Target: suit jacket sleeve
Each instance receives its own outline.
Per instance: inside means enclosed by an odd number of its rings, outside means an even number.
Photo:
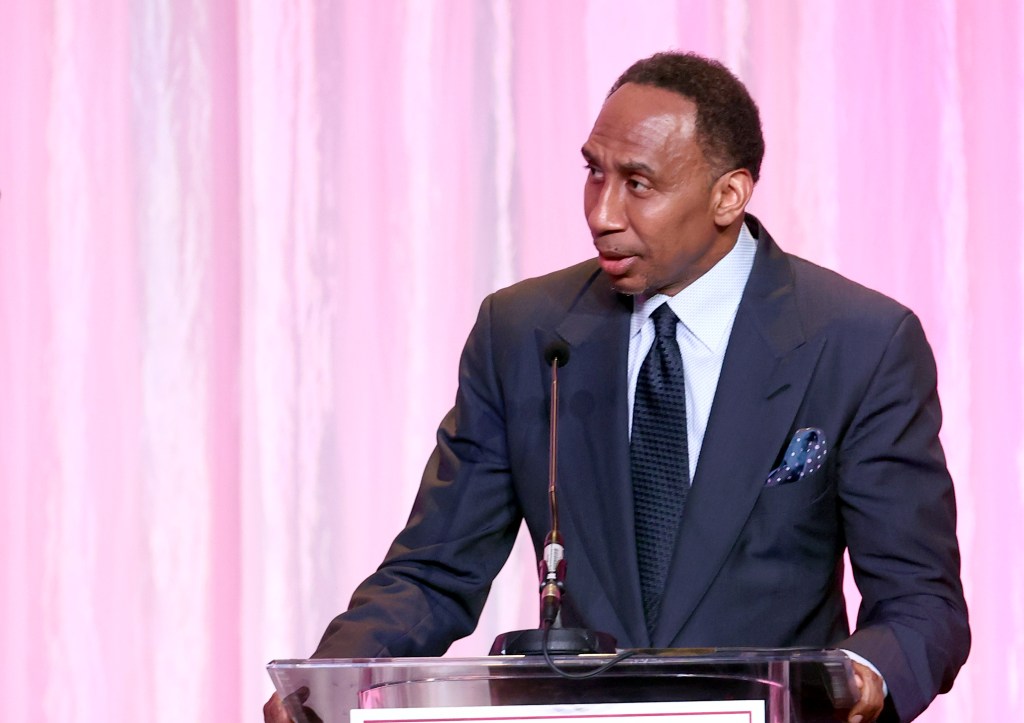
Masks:
[[[491,318],[492,298],[486,299],[461,357],[456,405],[439,426],[436,447],[428,463],[406,528],[397,536],[382,566],[356,589],[348,610],[331,622],[313,657],[385,657],[441,655],[454,640],[473,632],[492,581],[511,551],[522,517],[510,480],[503,406],[494,367]]]
[[[908,312],[896,329],[870,381],[866,393],[839,449],[840,509],[854,575],[862,596],[856,631],[842,646],[867,658],[880,669],[890,689],[890,713],[905,721],[916,717],[938,693],[947,691],[967,655],[970,640],[966,606],[960,581],[954,493],[938,437],[941,420],[934,360],[917,317]]]

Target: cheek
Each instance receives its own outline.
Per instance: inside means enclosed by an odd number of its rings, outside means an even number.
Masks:
[[[648,257],[664,261],[670,259],[675,255],[679,237],[678,229],[657,215],[648,213],[635,213],[630,215],[630,225],[643,246]]]
[[[677,212],[673,214],[668,214],[656,220],[652,220],[650,226],[651,238],[656,240],[660,247],[663,257],[674,258],[682,258],[692,255],[703,239],[709,236],[709,228],[697,214]]]
[[[584,217],[589,221],[595,206],[598,197],[597,192],[591,183],[585,183],[583,194],[583,205]]]

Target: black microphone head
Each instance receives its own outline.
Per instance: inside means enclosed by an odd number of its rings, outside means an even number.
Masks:
[[[544,358],[547,364],[556,362],[559,367],[566,365],[569,359],[570,353],[570,349],[567,343],[561,340],[554,340],[547,345],[544,351]]]

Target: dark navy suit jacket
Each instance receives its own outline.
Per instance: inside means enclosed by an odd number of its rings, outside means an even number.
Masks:
[[[660,617],[652,638],[645,628],[636,559],[627,426],[627,347],[632,300],[614,292],[594,260],[515,285],[486,298],[462,356],[456,405],[443,422],[410,519],[381,568],[358,588],[348,611],[331,622],[315,657],[368,657],[442,654],[453,640],[472,632],[493,578],[507,558],[523,517],[539,552],[548,529],[547,472],[549,371],[542,350],[556,337],[568,343],[572,356],[560,375],[559,474],[561,521],[569,563],[562,623],[610,632],[622,647],[754,646],[837,646],[860,653],[880,669],[890,690],[886,716],[911,719],[950,686],[970,647],[967,613],[960,580],[953,490],[938,438],[940,419],[934,359],[918,319],[906,307],[829,271],[782,252],[752,215],[746,221],[758,243],[756,258],[736,316],[669,576]],[[764,486],[796,429],[822,428],[831,447],[824,468],[798,481],[776,487]],[[842,589],[844,552],[847,548],[863,600],[854,633],[849,632]]]

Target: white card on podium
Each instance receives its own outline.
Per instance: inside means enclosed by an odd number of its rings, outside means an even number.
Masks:
[[[707,701],[539,705],[409,708],[351,709],[350,714],[351,723],[765,723],[765,702],[758,700],[732,700],[728,701]]]

